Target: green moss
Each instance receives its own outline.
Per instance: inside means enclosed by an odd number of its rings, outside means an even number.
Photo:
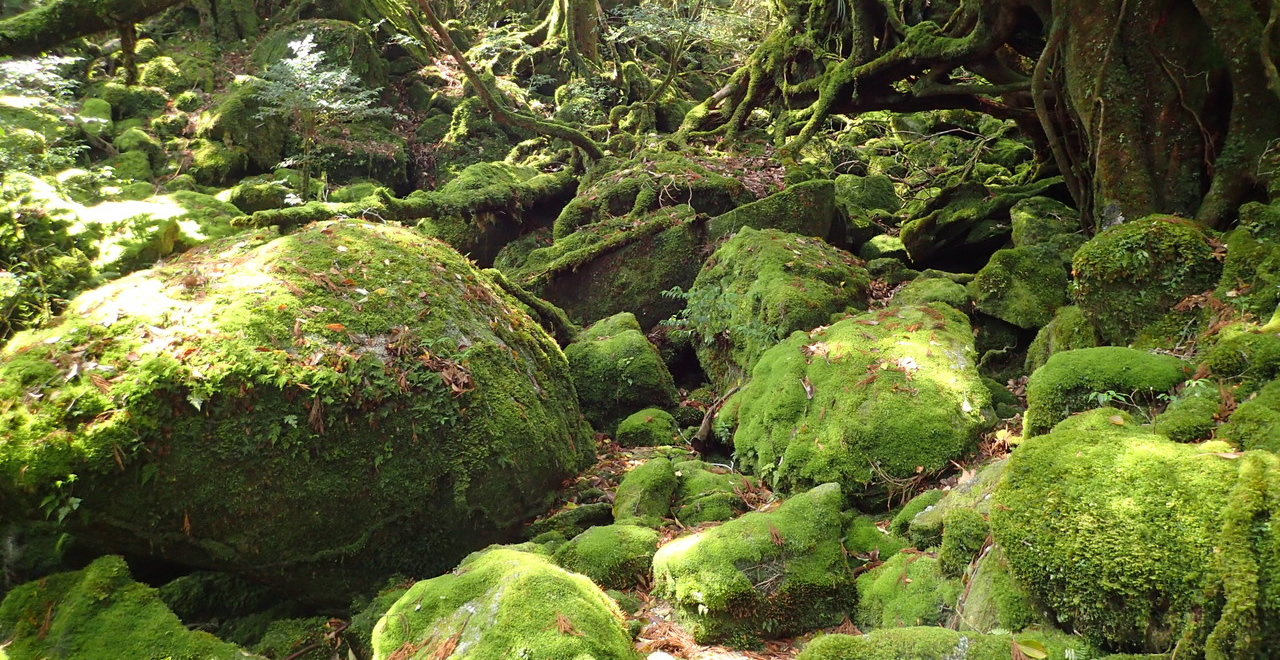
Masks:
[[[628,471],[617,488],[613,508],[614,518],[617,523],[637,525],[653,528],[661,527],[671,514],[671,506],[677,483],[674,467],[670,460],[660,457],[654,457]]]
[[[146,152],[139,151],[130,151],[113,156],[104,161],[104,165],[112,168],[113,174],[116,178],[125,181],[150,181],[153,177],[150,160]]]
[[[1220,299],[1231,300],[1245,310],[1261,318],[1269,318],[1280,303],[1280,248],[1275,239],[1280,228],[1280,211],[1277,207],[1254,202],[1240,206],[1238,226],[1226,238],[1227,251],[1221,278],[1216,291]]]
[[[867,268],[869,273],[875,279],[881,280],[890,285],[895,285],[914,280],[922,274],[918,271],[908,268],[900,258],[879,257],[874,259],[867,260]]]
[[[751,228],[759,230],[772,229],[808,237],[826,238],[831,232],[835,209],[834,185],[831,181],[819,179],[793,185],[768,197],[742,206],[711,219],[708,224],[708,237],[713,240],[727,237],[745,228]]]
[[[339,188],[329,193],[328,199],[332,202],[345,203],[356,202],[365,198],[376,195],[381,187],[377,181],[360,181]]]
[[[158,114],[165,109],[169,102],[169,98],[164,90],[153,87],[137,86],[126,86],[120,83],[108,82],[100,89],[101,98],[111,105],[116,119],[125,119],[139,117],[149,117]]]
[[[1024,435],[1031,436],[1046,433],[1057,423],[1073,413],[1104,405],[1128,405],[1138,407],[1154,403],[1156,396],[1170,391],[1187,378],[1187,365],[1175,357],[1121,347],[1105,346],[1056,353],[1029,378],[1026,390],[1028,407],[1024,420]]]
[[[104,203],[84,210],[83,221],[97,226],[104,236],[94,265],[106,275],[114,277],[149,267],[158,260],[185,251],[212,239],[223,238],[236,232],[231,223],[242,214],[232,205],[201,193],[182,191],[162,196],[153,196],[154,189],[148,184],[143,184],[147,188],[141,192],[145,200]]]
[[[227,200],[237,208],[245,213],[253,213],[257,211],[284,207],[286,203],[285,199],[289,191],[284,185],[274,181],[263,183],[247,183],[243,182],[233,187],[228,191]]]
[[[883,564],[859,576],[857,580],[858,605],[854,623],[865,628],[886,628],[943,624],[948,614],[955,604],[961,590],[960,581],[944,577],[939,567],[939,561],[934,557],[914,551],[903,551],[888,557]]]
[[[469,556],[454,573],[417,583],[381,618],[373,634],[373,660],[386,660],[391,657],[422,660],[444,654],[440,650],[447,645],[466,649],[467,657],[479,660],[508,660],[512,658],[604,658],[634,660],[638,658],[616,603],[585,577],[564,571],[540,555],[498,547]]]
[[[874,519],[867,516],[856,516],[847,528],[843,542],[846,553],[851,559],[856,558],[865,565],[873,561],[879,561],[892,555],[907,547],[908,543],[902,537],[883,531]]]
[[[901,210],[902,203],[891,178],[882,175],[860,176],[845,174],[834,179],[836,204],[852,217],[860,212],[880,210],[891,214]]]
[[[1099,234],[1076,251],[1073,260],[1075,280],[1071,295],[1084,314],[1097,329],[1102,340],[1112,344],[1124,344],[1135,339],[1144,327],[1162,320],[1168,315],[1176,315],[1185,326],[1186,318],[1171,309],[1185,298],[1213,288],[1218,281],[1223,265],[1215,258],[1210,237],[1193,222],[1169,216],[1150,216],[1111,228]]]
[[[594,428],[611,435],[619,421],[635,411],[651,407],[670,409],[678,403],[678,396],[671,376],[657,350],[643,335],[638,324],[630,313],[622,313],[602,320],[583,331],[576,342],[568,345],[565,350],[583,414]]]
[[[1015,247],[1025,247],[1048,244],[1056,246],[1058,237],[1064,234],[1070,234],[1080,230],[1079,213],[1075,210],[1056,200],[1045,197],[1031,197],[1015,203],[1010,209],[1010,215],[1012,227],[1012,240]]]
[[[965,316],[946,305],[894,307],[856,316],[808,333],[796,333],[760,356],[749,382],[725,405],[720,417],[737,421],[733,441],[739,463],[776,489],[793,492],[830,481],[839,481],[851,497],[883,501],[886,496],[885,481],[941,469],[974,447],[990,397],[973,363],[972,331]]]
[[[602,502],[575,506],[556,513],[546,518],[534,522],[526,530],[525,537],[530,539],[549,533],[558,533],[566,539],[576,536],[591,527],[613,523],[613,508],[611,504]]]
[[[1252,398],[1240,404],[1222,426],[1218,430],[1216,438],[1228,441],[1245,450],[1260,449],[1280,453],[1280,381],[1272,381],[1265,386]],[[1212,415],[1218,412],[1216,389],[1207,385],[1211,394],[1205,398],[1213,403],[1212,411],[1207,410],[1201,411],[1210,413],[1210,429],[1212,425]],[[1161,428],[1157,424],[1157,432]]]
[[[912,522],[918,515],[937,504],[946,495],[946,491],[938,489],[929,489],[914,497],[900,510],[895,515],[891,521],[889,529],[894,534],[900,537],[906,537]],[[940,529],[939,533],[933,542],[926,542],[918,544],[926,548],[932,547],[941,540]]]
[[[1153,430],[1176,442],[1191,442],[1211,439],[1218,422],[1216,418],[1220,411],[1221,403],[1221,393],[1217,385],[1206,380],[1197,380],[1189,383],[1154,420]]]
[[[1214,375],[1253,384],[1263,383],[1280,375],[1280,334],[1250,325],[1243,325],[1227,329],[1207,353],[1204,361]]]
[[[112,108],[110,103],[103,99],[97,98],[88,98],[83,101],[80,111],[76,115],[76,122],[86,134],[97,137],[110,137],[113,133],[114,123],[112,119]]]
[[[205,140],[193,140],[189,145],[191,152],[191,164],[188,170],[198,183],[212,186],[225,185],[239,178],[249,166],[250,154],[243,147],[229,147],[224,143]]]
[[[358,650],[357,658],[372,657],[373,632],[376,625],[397,601],[398,602],[414,583],[397,578],[393,578],[371,598],[358,600],[353,603],[351,609],[353,613],[344,637],[352,647]]]
[[[173,104],[176,109],[183,112],[193,112],[201,108],[204,104],[204,98],[200,93],[190,90],[181,93],[174,97]]]
[[[944,516],[944,526],[942,543],[938,553],[939,567],[943,574],[950,577],[961,577],[971,562],[975,560],[985,544],[989,534],[987,522],[983,515],[972,509],[964,508],[951,508]]]
[[[166,56],[161,56],[153,59],[140,67],[139,83],[145,86],[160,88],[170,95],[176,94],[191,89],[191,83],[173,59]]]
[[[998,460],[986,465],[967,478],[958,480],[953,488],[945,492],[943,497],[908,520],[904,535],[918,548],[933,548],[943,542],[946,519],[953,511],[965,509],[973,511],[983,516],[990,516],[992,495],[1006,468],[1008,461]]]
[[[675,420],[670,413],[658,408],[647,408],[632,414],[619,423],[615,439],[618,444],[624,447],[645,447],[671,444],[678,433],[678,428]]]
[[[879,234],[869,239],[859,248],[858,256],[869,262],[874,260],[891,258],[900,261],[905,261],[907,257],[907,252],[900,238],[887,234]]]
[[[1055,250],[1041,247],[1024,247],[997,251],[968,286],[978,310],[1024,329],[1039,328],[1049,323],[1057,309],[1067,303],[1068,274],[1062,266]]]
[[[196,137],[221,144],[229,149],[241,149],[244,156],[257,169],[265,171],[276,167],[282,160],[291,134],[282,118],[276,117],[259,118],[258,114],[264,109],[259,97],[263,84],[262,80],[248,76],[237,76],[226,92],[218,96],[211,107],[200,115],[196,127]]]
[[[389,128],[373,121],[367,121],[333,127],[322,132],[317,139],[316,157],[328,179],[338,184],[364,179],[375,179],[390,187],[402,187],[408,182],[407,165],[407,145],[405,140]]]
[[[1008,234],[1008,210],[1016,202],[1043,194],[1049,188],[1060,183],[1061,178],[1046,178],[1026,185],[988,187],[974,182],[962,183],[945,189],[912,216],[902,227],[900,237],[913,261],[922,262],[951,249],[961,249],[965,246],[1001,242]]]
[[[647,580],[659,538],[658,531],[643,526],[624,524],[614,524],[605,526],[593,527],[576,536],[557,549],[554,554],[554,561],[568,571],[585,575],[602,588],[629,589]]]
[[[674,604],[677,620],[700,641],[786,636],[838,623],[852,607],[854,597],[851,573],[839,544],[844,524],[841,510],[843,499],[837,484],[827,484],[791,498],[772,513],[750,513],[715,528],[683,537],[661,547],[654,559],[654,592]]]
[[[255,652],[269,658],[299,660],[330,660],[335,650],[327,643],[326,634],[332,631],[328,616],[307,618],[280,619],[271,622],[265,632],[264,636],[252,647]]]
[[[59,574],[14,588],[0,605],[0,633],[8,642],[3,652],[13,659],[54,657],[76,660],[131,658],[169,658],[173,660],[237,659],[247,657],[244,652],[203,632],[189,630],[157,597],[155,590],[132,580],[123,558],[108,556],[97,560],[81,571]]]
[[[138,128],[132,128],[122,132],[114,139],[114,147],[121,152],[140,152],[146,155],[151,168],[158,168],[163,166],[165,162],[165,151],[160,141],[153,136]]]
[[[0,397],[22,401],[22,391],[36,394],[0,413],[4,516],[42,517],[39,502],[52,493],[55,502],[79,501],[71,532],[104,546],[186,564],[235,571],[312,601],[345,600],[350,592],[382,583],[393,572],[425,574],[444,569],[477,545],[510,537],[521,522],[546,509],[557,486],[593,458],[593,441],[577,410],[567,363],[550,337],[460,255],[435,240],[389,225],[339,222],[313,225],[278,240],[266,232],[242,234],[83,295],[59,322],[11,340],[0,356]],[[72,349],[99,368],[58,361]],[[55,483],[78,474],[71,491]]]
[[[680,461],[674,465],[678,483],[675,493],[674,515],[687,528],[706,522],[730,520],[749,510],[740,494],[749,491],[757,483],[750,477],[732,472],[723,467],[696,460]]]
[[[866,309],[869,277],[855,258],[820,241],[771,229],[759,231],[746,227],[717,249],[703,267],[688,294],[683,326],[691,332],[700,364],[715,386],[725,389],[749,374],[760,354],[795,331],[807,331],[829,322],[833,315],[854,309]]]
[[[1177,444],[1117,416],[1114,409],[1101,409],[1067,420],[1047,436],[1026,439],[1012,455],[1007,474],[997,491],[990,519],[996,541],[1003,547],[1015,576],[1057,620],[1093,641],[1117,650],[1156,652],[1176,646],[1193,657],[1204,651],[1209,658],[1261,658],[1280,641],[1275,619],[1280,603],[1275,592],[1272,520],[1280,474],[1280,459],[1268,452],[1231,453],[1227,443]],[[1245,648],[1222,651],[1242,641]]]
[[[895,293],[893,298],[894,304],[909,305],[920,305],[936,302],[943,303],[960,310],[966,310],[970,308],[972,302],[969,292],[965,286],[944,277],[920,277],[911,281]]]
[[[1097,332],[1077,306],[1069,305],[1058,308],[1051,321],[1040,329],[1028,349],[1024,369],[1028,373],[1032,373],[1045,364],[1053,354],[1065,351],[1097,347],[1100,342]]]
[[[1023,630],[1029,626],[1048,623],[1035,606],[1029,593],[1014,577],[1002,548],[994,544],[978,560],[968,578],[967,584],[958,604],[955,618],[961,630],[973,630],[986,633],[998,629],[1013,631]]]
[[[1069,657],[1094,657],[1095,651],[1077,638],[1056,632],[1025,632],[1012,636],[1007,634],[989,635],[962,632],[936,627],[909,627],[873,631],[866,635],[854,636],[838,634],[818,636],[797,656],[797,660],[913,660],[1006,660],[1011,657],[1011,647],[1018,642],[1029,642],[1043,648],[1053,660]],[[1070,649],[1072,656],[1065,655]]]
[[[287,24],[271,32],[259,41],[250,58],[255,65],[264,70],[274,63],[293,55],[289,43],[298,41],[309,35],[313,37],[318,51],[324,53],[324,65],[330,68],[339,68],[351,71],[369,88],[380,88],[387,84],[386,64],[368,32],[354,24],[342,20],[324,19],[307,19]]]

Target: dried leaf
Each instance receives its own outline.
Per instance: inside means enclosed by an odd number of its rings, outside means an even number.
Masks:
[[[346,330],[345,326],[340,323],[325,324],[327,325],[325,327],[329,330],[336,332],[341,332]]]
[[[557,613],[555,624],[558,631],[562,634],[580,636],[583,634],[576,630],[570,620],[563,613]]]
[[[1108,418],[1108,420],[1111,424],[1119,426],[1124,426],[1125,422],[1124,418],[1120,415],[1113,415]]]
[[[778,547],[782,547],[785,545],[785,541],[777,528],[773,526],[769,526],[770,539],[773,544]]]
[[[192,535],[192,527],[190,519],[188,512],[184,510],[183,521],[182,529],[184,534],[188,537]]]
[[[807,376],[801,378],[801,383],[806,395],[807,399],[812,399],[814,394],[814,389],[812,384]]]

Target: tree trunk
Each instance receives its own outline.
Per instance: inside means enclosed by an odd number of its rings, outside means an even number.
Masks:
[[[0,21],[0,55],[36,55],[58,45],[76,38],[115,28],[123,24],[136,23],[169,7],[179,4],[182,0],[53,0],[34,9]]]

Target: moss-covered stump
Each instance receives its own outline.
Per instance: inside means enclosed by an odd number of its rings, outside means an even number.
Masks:
[[[676,421],[670,413],[658,408],[646,408],[630,415],[619,423],[615,435],[615,442],[624,447],[648,447],[672,444],[679,431]]]
[[[228,90],[217,98],[212,107],[200,115],[196,128],[196,137],[220,143],[229,148],[243,148],[248,159],[258,171],[271,171],[280,163],[284,156],[290,133],[283,119],[277,117],[257,118],[264,107],[259,97],[263,84],[260,79],[249,76],[237,76]]]
[[[1115,346],[1104,346],[1056,353],[1039,369],[1031,375],[1026,387],[1027,405],[1023,428],[1024,434],[1030,436],[1046,433],[1057,423],[1073,413],[1106,405],[1125,406],[1135,409],[1153,404],[1157,396],[1169,392],[1188,377],[1187,364],[1172,356]]]
[[[617,488],[613,508],[614,520],[620,524],[638,525],[653,528],[661,527],[670,515],[672,501],[678,482],[672,462],[665,457],[654,457],[628,471]]]
[[[835,210],[834,185],[830,180],[818,179],[790,186],[782,191],[760,200],[746,204],[726,213],[713,218],[708,223],[708,236],[710,240],[725,238],[745,228],[777,230],[802,236],[824,239],[831,233]]]
[[[597,322],[583,331],[576,342],[569,344],[565,349],[582,413],[595,429],[613,435],[617,423],[632,413],[650,407],[670,409],[678,404],[679,398],[671,375],[656,348],[643,334],[633,315],[624,312]]]
[[[45,329],[15,337],[0,354],[0,397],[18,402],[0,414],[2,495],[5,516],[42,517],[50,506],[75,509],[66,521],[74,533],[107,549],[248,575],[310,600],[344,602],[351,590],[374,587],[393,571],[421,575],[444,570],[477,545],[504,538],[549,504],[554,487],[592,459],[593,441],[578,412],[567,364],[555,343],[506,296],[451,248],[409,230],[350,222],[315,224],[280,240],[264,231],[198,249],[163,267],[135,274],[77,298],[66,315]]]
[[[693,284],[705,256],[705,225],[690,206],[681,205],[594,224],[558,239],[551,246],[532,250],[521,267],[507,273],[518,284],[561,307],[577,322],[588,323],[625,311],[633,313],[644,328],[648,328],[677,313],[684,305],[684,300],[662,295],[672,288],[687,289]]]
[[[754,478],[735,473],[724,467],[696,460],[678,462],[673,466],[678,480],[673,507],[674,516],[683,526],[690,527],[707,522],[716,522],[730,520],[749,510],[741,495],[758,485]]]
[[[839,623],[851,609],[854,599],[853,581],[841,549],[843,497],[837,484],[827,484],[790,498],[773,513],[750,513],[714,528],[677,539],[659,549],[654,559],[654,591],[673,603],[678,621],[700,641],[727,640],[741,644],[760,637],[770,638],[795,634]]]
[[[896,307],[856,316],[809,333],[796,333],[759,357],[750,381],[725,406],[720,415],[736,421],[733,443],[742,467],[778,490],[797,492],[827,481],[841,482],[850,497],[884,501],[885,482],[941,469],[973,448],[985,422],[982,410],[989,406],[990,395],[975,368],[972,330],[966,317],[947,305]]]
[[[1052,355],[1065,351],[1097,347],[1100,342],[1097,332],[1077,305],[1068,305],[1058,308],[1049,323],[1040,328],[1028,349],[1024,365],[1025,372],[1031,374],[1045,364]]]
[[[1263,449],[1280,454],[1280,381],[1273,381],[1265,386],[1252,398],[1240,404],[1222,426],[1218,430],[1216,438],[1231,442],[1241,449]],[[1213,421],[1212,414],[1218,412],[1216,387],[1210,386],[1214,391],[1207,395],[1213,406],[1209,422],[1210,429]],[[1201,419],[1208,406],[1204,404],[1197,421]],[[1203,421],[1197,428],[1199,432],[1203,429]],[[1162,431],[1161,425],[1157,424],[1156,431]],[[1168,436],[1168,423],[1163,427]],[[1197,437],[1207,437],[1197,432]]]
[[[1057,309],[1068,302],[1067,289],[1069,280],[1055,249],[1046,247],[1024,247],[997,251],[968,286],[978,310],[1024,329],[1036,329],[1049,323]]]
[[[369,88],[380,88],[387,84],[386,63],[378,48],[366,30],[350,22],[330,19],[307,19],[287,24],[271,32],[259,41],[251,56],[252,63],[263,70],[280,61],[295,55],[290,43],[300,41],[309,35],[313,38],[318,52],[324,53],[324,62],[328,67],[346,69],[355,75]]]
[[[518,658],[552,658],[608,660],[639,660],[616,603],[587,578],[555,566],[546,556],[499,547],[472,554],[452,573],[415,584],[382,616],[373,633],[373,660],[423,660],[442,657],[476,660],[506,660]]]
[[[696,213],[711,216],[719,216],[743,204],[753,201],[754,197],[741,182],[717,173],[683,155],[660,152],[647,152],[632,160],[617,164],[603,163],[599,166],[600,173],[593,172],[574,199],[566,206],[554,224],[554,235],[557,240],[568,236],[580,228],[620,216],[643,216],[660,208],[690,204]]]
[[[830,322],[834,314],[866,307],[870,277],[855,257],[816,239],[771,229],[760,231],[745,227],[715,251],[702,269],[687,295],[685,323],[693,338],[700,365],[716,387],[724,390],[748,374],[761,354],[794,331],[807,331]]]
[[[1145,328],[1153,341],[1183,330],[1191,312],[1177,312],[1174,307],[1188,296],[1215,288],[1222,270],[1222,263],[1215,258],[1215,241],[1192,221],[1170,216],[1149,216],[1103,231],[1078,249],[1073,258],[1074,283],[1072,293],[1075,301],[1106,343],[1123,345],[1135,341]]]
[[[1238,225],[1228,236],[1226,243],[1227,251],[1220,283],[1217,288],[1217,295],[1224,300],[1232,300],[1243,309],[1265,319],[1270,317],[1280,302],[1280,244],[1276,241],[1280,233],[1280,207],[1249,202],[1240,208]]]
[[[1007,660],[1011,657],[1046,657],[1055,660],[1070,657],[1096,657],[1094,650],[1078,638],[1057,632],[1025,632],[1014,635],[1004,634],[988,635],[957,631],[939,627],[926,626],[879,630],[857,636],[834,634],[817,637],[798,655],[796,660],[957,660]],[[1020,655],[1012,655],[1014,646],[1020,646]],[[1101,660],[1111,660],[1113,656],[1106,656]],[[1153,656],[1150,660],[1162,660]]]
[[[906,550],[890,556],[879,566],[857,577],[858,604],[854,622],[867,629],[944,624],[962,589],[960,581],[943,575],[936,557],[913,550]]]
[[[1269,657],[1280,642],[1280,596],[1277,592],[1275,511],[1280,490],[1280,460],[1271,452],[1232,453],[1227,443],[1179,444],[1137,425],[1114,409],[1101,409],[1067,420],[1046,436],[1026,439],[1013,454],[1005,477],[997,491],[991,519],[995,539],[1003,548],[1015,576],[1061,624],[1110,649],[1129,652],[1159,652],[1176,646],[1189,657],[1248,659]]]
[[[894,294],[893,298],[894,304],[905,305],[920,305],[937,302],[944,303],[959,310],[969,310],[972,300],[966,286],[944,277],[928,277],[922,276],[909,282]]]
[[[651,528],[624,523],[590,528],[556,549],[553,560],[568,571],[585,575],[602,588],[617,589],[629,589],[647,580],[660,534]]]
[[[34,660],[54,657],[69,660],[112,660],[120,658],[136,658],[140,660],[236,660],[256,657],[205,632],[189,630],[164,604],[153,589],[133,580],[123,558],[106,555],[80,571],[57,574],[13,588],[0,605],[0,635],[7,641],[1,655],[12,660]]]

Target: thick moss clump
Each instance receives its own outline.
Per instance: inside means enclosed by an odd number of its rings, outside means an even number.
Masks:
[[[1229,441],[1243,449],[1263,449],[1274,452],[1280,453],[1280,381],[1273,381],[1262,388],[1255,397],[1240,404],[1222,427],[1218,429],[1217,438]],[[1217,412],[1217,398],[1213,397],[1213,413]],[[1161,431],[1158,424],[1157,431]]]
[[[1271,380],[1280,374],[1280,334],[1265,326],[1261,328],[1248,324],[1227,328],[1220,333],[1221,339],[1208,351],[1204,361],[1214,375],[1242,381],[1253,387]]]
[[[944,577],[937,558],[915,551],[903,551],[891,556],[881,565],[859,576],[857,580],[858,602],[857,613],[853,620],[860,626],[868,628],[889,628],[926,625],[940,625],[945,623],[948,614],[955,605],[962,588],[959,580]]]
[[[946,496],[947,492],[940,489],[930,489],[915,496],[891,519],[889,528],[892,533],[901,537],[907,537],[912,522],[916,517],[933,507]],[[940,534],[931,542],[917,543],[917,545],[926,548],[932,547],[941,538]]]
[[[1126,344],[1134,340],[1144,328],[1165,320],[1175,306],[1187,296],[1202,293],[1216,286],[1223,265],[1216,259],[1210,237],[1192,221],[1166,216],[1150,216],[1111,228],[1099,234],[1076,251],[1073,260],[1075,279],[1072,296],[1085,315],[1097,329],[1102,340],[1111,344]]]
[[[1084,242],[1084,238],[1078,233],[1081,228],[1077,211],[1056,200],[1045,197],[1032,197],[1018,202],[1010,208],[1012,231],[1011,239],[1015,247],[1049,246],[1055,249],[1069,264],[1071,255],[1078,246]]]
[[[1226,239],[1227,251],[1217,295],[1224,300],[1232,299],[1245,310],[1263,318],[1269,318],[1280,303],[1280,245],[1275,237],[1280,236],[1280,207],[1256,203],[1248,203],[1240,207],[1238,225]]]
[[[983,515],[972,509],[964,508],[953,508],[944,514],[944,526],[942,543],[938,553],[939,567],[943,574],[949,577],[960,577],[983,548],[989,533],[987,522]]]
[[[944,277],[921,277],[911,281],[895,293],[893,299],[894,303],[902,305],[920,305],[937,302],[944,303],[959,310],[969,310],[972,300],[966,286]]]
[[[715,386],[725,389],[748,374],[761,354],[794,331],[807,331],[829,322],[834,314],[866,307],[870,278],[857,259],[818,240],[770,229],[759,231],[747,227],[717,249],[702,269],[688,293],[684,322],[693,335],[700,364]]]
[[[1218,422],[1217,418],[1222,404],[1221,392],[1217,384],[1206,380],[1196,380],[1188,383],[1166,409],[1154,419],[1154,430],[1176,442],[1191,442],[1211,439]],[[1247,445],[1246,448],[1259,448],[1255,445]],[[1247,402],[1240,407],[1248,406],[1251,402]],[[1275,449],[1280,449],[1280,445],[1276,445]]]
[[[970,510],[984,517],[990,515],[992,495],[1006,468],[1007,461],[999,460],[986,465],[968,478],[958,481],[952,489],[944,492],[933,504],[921,510],[907,521],[903,534],[919,549],[931,548],[940,545],[944,540],[947,517],[957,510]],[[899,519],[895,518],[895,526]]]
[[[67,660],[115,660],[121,658],[187,660],[238,660],[253,656],[204,632],[189,630],[164,604],[153,589],[133,580],[123,559],[117,556],[105,556],[80,571],[57,574],[13,588],[0,605],[0,636],[7,640],[1,656],[17,660],[57,657]]]
[[[261,171],[269,171],[277,166],[283,158],[290,133],[283,119],[274,116],[263,118],[257,117],[264,107],[259,97],[264,81],[248,76],[238,76],[226,92],[215,100],[214,105],[201,115],[197,123],[196,137],[221,143],[228,148],[242,148],[253,165]]]
[[[330,67],[348,70],[355,75],[369,88],[380,88],[387,84],[386,64],[378,48],[366,30],[350,22],[330,19],[307,19],[290,23],[273,31],[259,41],[251,56],[252,62],[262,70],[295,54],[289,44],[310,36],[314,39],[317,51],[324,53],[325,64]]]
[[[615,524],[590,528],[556,549],[554,556],[555,562],[567,570],[585,575],[603,588],[628,589],[647,579],[659,538],[658,531],[646,527],[624,524]]]
[[[839,623],[853,605],[854,588],[841,548],[843,498],[837,484],[827,484],[789,499],[773,513],[751,513],[709,530],[682,537],[660,548],[654,559],[654,590],[674,604],[678,621],[700,641],[735,640],[740,644],[752,638],[785,636]]]
[[[600,660],[639,660],[616,603],[586,577],[567,572],[551,563],[545,556],[499,547],[472,554],[452,573],[414,584],[384,615],[373,632],[373,660],[421,660],[450,656],[480,660],[510,660],[514,658],[594,658]]]
[[[818,179],[793,185],[764,199],[749,203],[712,219],[708,224],[708,236],[713,240],[727,237],[745,228],[761,230],[771,229],[807,237],[826,238],[831,232],[834,215],[834,185],[830,180]]]
[[[1097,332],[1077,306],[1069,305],[1058,308],[1050,322],[1039,330],[1028,348],[1024,369],[1027,374],[1032,373],[1045,364],[1052,355],[1064,351],[1097,347],[1100,342]]]
[[[235,237],[80,296],[59,323],[14,338],[0,355],[0,399],[18,401],[0,416],[0,474],[4,474],[1,503],[5,516],[42,517],[41,501],[76,509],[66,522],[78,536],[108,549],[245,574],[311,600],[344,600],[349,590],[373,587],[394,572],[425,574],[445,569],[476,545],[503,538],[548,505],[556,485],[592,459],[593,442],[577,410],[567,364],[555,343],[512,300],[446,245],[391,226],[336,222],[313,225],[280,240],[265,232]]]
[[[571,538],[594,526],[608,525],[613,522],[613,506],[606,502],[580,505],[563,510],[529,525],[525,532],[525,538],[530,539],[546,533],[558,534],[567,539]]]
[[[799,655],[796,660],[958,660],[1008,660],[1011,656],[1011,648],[1020,642],[1035,650],[1043,650],[1049,653],[1048,657],[1056,660],[1067,657],[1066,652],[1071,649],[1074,657],[1094,657],[1092,648],[1077,638],[1060,633],[1026,632],[1011,636],[1007,634],[991,635],[961,632],[939,627],[907,627],[873,631],[869,634],[856,636],[837,634],[818,636]],[[1111,655],[1102,660],[1111,660]]]
[[[583,414],[594,428],[612,435],[617,422],[634,412],[651,407],[669,409],[678,404],[678,395],[672,378],[657,350],[642,333],[631,313],[622,313],[598,322],[583,331],[576,342],[568,345],[565,350]]]
[[[1043,434],[1072,413],[1106,405],[1126,406],[1136,408],[1151,405],[1157,396],[1170,391],[1187,378],[1187,365],[1175,357],[1116,346],[1104,346],[1056,353],[1029,378],[1026,389],[1027,409],[1024,420],[1024,434],[1028,436]]]
[[[777,489],[795,492],[829,481],[840,481],[852,498],[885,499],[884,481],[941,469],[974,448],[979,430],[986,424],[982,410],[989,406],[990,394],[981,381],[974,364],[973,338],[967,317],[948,306],[937,304],[917,307],[903,306],[857,316],[809,333],[797,333],[762,355],[753,372],[753,379],[727,403],[721,415],[737,422],[732,441],[741,465]]]
[[[755,484],[751,477],[735,473],[723,467],[696,460],[678,462],[674,466],[678,481],[673,508],[676,519],[687,528],[706,522],[730,520],[749,510],[740,494],[750,490]]]
[[[665,518],[670,516],[672,498],[677,486],[677,479],[673,465],[668,458],[655,457],[631,469],[622,480],[617,489],[613,509],[615,521],[620,524],[640,525],[651,528],[662,527]]]
[[[618,444],[624,447],[648,447],[672,444],[678,432],[678,426],[673,416],[662,409],[654,408],[647,408],[632,414],[619,423],[615,439]]]
[[[1280,597],[1274,560],[1276,496],[1280,491],[1280,459],[1270,452],[1232,453],[1227,443],[1178,444],[1133,423],[1113,409],[1101,409],[1064,421],[1049,435],[1026,440],[1014,451],[1005,477],[997,491],[990,519],[996,541],[1003,547],[1015,576],[1060,623],[1113,650],[1156,652],[1176,646],[1190,657],[1246,659],[1267,657],[1280,641]]]
[[[969,576],[964,590],[958,603],[954,619],[961,630],[973,630],[986,633],[998,629],[1018,631],[1032,625],[1047,623],[1044,617],[1036,608],[1028,591],[1014,577],[1001,547],[993,545],[980,557]]]
[[[1057,309],[1068,302],[1067,294],[1068,278],[1055,249],[1040,247],[1025,247],[997,251],[979,272],[969,286],[978,310],[1024,329],[1039,328],[1049,323]]]

